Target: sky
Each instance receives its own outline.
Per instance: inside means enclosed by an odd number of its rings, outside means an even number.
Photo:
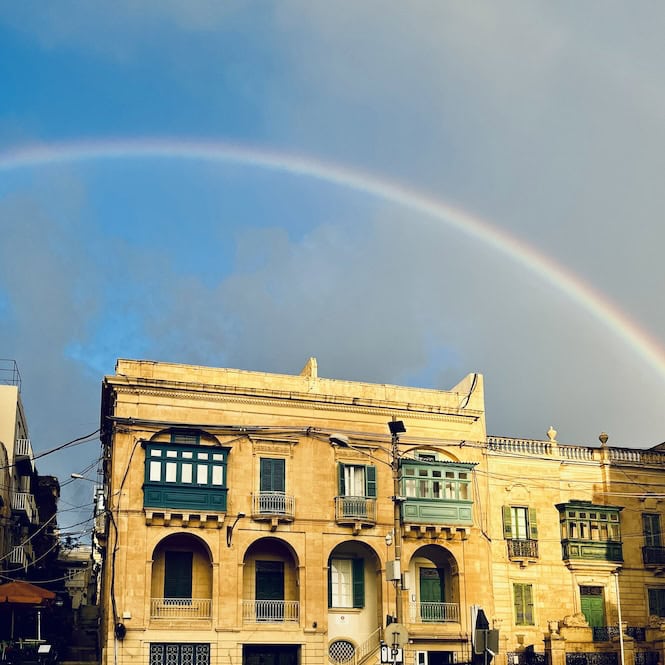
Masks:
[[[17,360],[33,447],[38,454],[98,428],[101,381],[123,357],[297,374],[310,356],[317,356],[320,377],[449,389],[471,371],[484,374],[488,434],[543,439],[552,424],[561,443],[596,446],[601,430],[609,434],[608,445],[645,448],[665,441],[665,329],[663,240],[665,149],[665,4],[653,2],[494,0],[396,2],[383,0],[221,2],[210,0],[117,0],[113,3],[24,1],[0,3],[0,357]],[[94,480],[100,442],[94,441],[38,459],[39,473],[57,475],[63,484],[61,525],[91,504],[92,485],[69,479],[81,471]]]

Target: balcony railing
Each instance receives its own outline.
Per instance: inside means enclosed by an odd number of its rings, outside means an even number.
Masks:
[[[356,496],[339,496],[335,498],[335,518],[337,522],[352,522],[356,521],[370,523],[376,523],[376,499]]]
[[[32,523],[36,522],[38,518],[36,504],[34,496],[28,492],[21,492],[13,491],[11,497],[11,507],[13,511],[25,514],[28,520]]]
[[[642,548],[643,560],[643,564],[650,564],[661,565],[665,564],[665,547],[659,546],[645,546]]]
[[[211,599],[190,598],[151,598],[151,606],[150,615],[152,619],[209,619],[211,616]]]
[[[16,439],[16,446],[14,449],[14,457],[17,463],[20,462],[25,462],[30,465],[30,469],[34,469],[34,463],[33,461],[34,455],[32,451],[32,444],[29,439]]]
[[[509,558],[514,559],[538,559],[538,541],[530,539],[511,539],[507,541]]]
[[[456,603],[430,602],[410,603],[410,614],[412,622],[428,622],[441,623],[450,622],[459,623],[459,605]]]
[[[253,517],[271,517],[275,516],[280,518],[293,519],[295,512],[295,500],[294,496],[279,492],[259,492],[253,494]]]
[[[26,552],[23,546],[17,546],[12,548],[9,555],[9,560],[10,564],[25,567],[27,566],[28,561]]]
[[[280,623],[286,622],[299,623],[299,601],[273,600],[242,600],[243,620],[244,623]]]

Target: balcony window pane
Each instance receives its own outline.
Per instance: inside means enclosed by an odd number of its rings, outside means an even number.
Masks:
[[[208,466],[200,464],[197,467],[197,484],[207,484],[208,476]]]
[[[209,457],[208,453],[199,453],[198,452],[197,457],[199,460],[205,460],[209,459]]]
[[[174,462],[168,462],[166,465],[166,476],[165,478],[166,482],[176,482],[177,478],[177,464]]]
[[[223,455],[218,453],[216,453],[212,455],[214,461],[223,461]]]
[[[151,461],[149,468],[149,477],[150,481],[159,482],[161,479],[161,462],[157,461]]]
[[[218,486],[223,485],[223,468],[220,466],[212,466],[212,484]]]
[[[192,464],[182,464],[181,469],[181,481],[184,483],[192,483]]]
[[[153,457],[161,457],[162,453],[162,451],[157,449],[154,449],[150,451],[150,456]]]
[[[166,452],[166,456],[170,458],[176,458],[177,456],[177,451],[175,450],[167,450]]]
[[[182,458],[185,459],[193,459],[193,453],[190,451],[183,451],[182,454]]]
[[[468,494],[469,487],[467,483],[460,483],[458,486],[459,495],[458,498],[462,500],[468,500],[469,497]]]

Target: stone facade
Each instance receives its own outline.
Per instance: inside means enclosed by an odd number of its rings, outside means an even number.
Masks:
[[[298,376],[119,359],[115,374],[104,379],[102,402],[107,527],[97,540],[105,547],[102,589],[102,656],[105,663],[272,665],[378,662],[393,641],[403,662],[425,665],[472,662],[475,612],[481,607],[498,641],[497,663],[571,662],[570,654],[624,655],[626,665],[654,665],[662,647],[661,623],[649,611],[665,609],[659,530],[665,457],[661,452],[559,445],[552,430],[545,442],[486,437],[482,375],[471,374],[448,392],[319,378],[315,359],[310,359]],[[621,607],[625,633],[613,631]]]

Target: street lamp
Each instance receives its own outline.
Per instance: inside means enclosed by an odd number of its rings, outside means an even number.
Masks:
[[[393,417],[392,421],[388,422],[388,426],[391,434],[391,464],[393,476],[394,529],[395,557],[394,575],[398,577],[395,581],[396,617],[398,625],[402,623],[402,583],[401,560],[402,541],[401,518],[401,509],[400,505],[401,499],[399,489],[399,434],[407,432],[403,421],[397,420]]]

